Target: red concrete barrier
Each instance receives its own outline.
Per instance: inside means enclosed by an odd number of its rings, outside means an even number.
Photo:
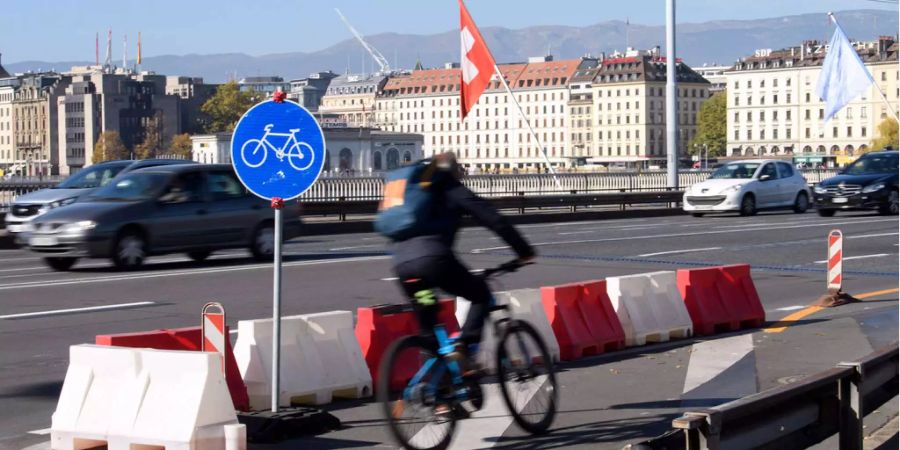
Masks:
[[[571,360],[623,348],[625,343],[624,331],[606,293],[606,281],[591,281],[587,282],[541,288],[543,306],[560,347],[560,356],[562,360]]]
[[[363,355],[372,377],[373,386],[377,386],[379,377],[379,366],[385,351],[396,340],[402,337],[419,333],[420,328],[410,304],[389,304],[358,308],[355,333]],[[401,356],[402,363],[395,365],[391,386],[398,389],[411,378],[421,365],[416,354],[408,352]],[[459,331],[459,326],[455,316],[455,300],[440,300],[439,320],[451,334]]]
[[[695,333],[699,335],[707,335],[761,326],[765,321],[765,313],[751,276],[748,264],[692,269],[682,269],[677,271],[677,285],[693,323]]]
[[[104,335],[96,335],[95,344],[101,345],[137,348],[148,348],[165,350],[201,351],[201,327],[190,327],[177,329],[162,329],[153,331],[133,333]],[[231,343],[228,337],[228,329],[226,325],[225,330],[225,374],[228,387],[235,409],[241,411],[249,411],[249,399],[246,387],[242,379],[234,357]]]

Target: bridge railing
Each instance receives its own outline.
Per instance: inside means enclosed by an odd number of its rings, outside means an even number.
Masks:
[[[514,195],[552,195],[615,192],[659,191],[667,189],[666,173],[661,171],[643,172],[573,173],[557,174],[559,185],[551,174],[485,175],[474,175],[465,177],[463,182],[475,192],[486,197],[504,197]],[[381,198],[383,187],[383,178],[379,176],[361,177],[334,177],[322,178],[300,198],[305,202],[323,202],[343,200],[376,200]],[[54,186],[58,181],[30,179],[0,180],[0,207],[8,206],[18,195]],[[707,170],[680,171],[678,185],[685,187],[705,180],[711,172]],[[808,182],[816,183],[837,173],[836,169],[802,170]]]
[[[626,446],[630,450],[676,449],[698,450],[773,448],[807,448],[835,434],[839,435],[839,447],[843,450],[863,450],[863,417],[898,394],[898,346],[896,342],[856,362],[844,363],[791,384],[775,388],[708,409],[688,411],[672,422],[673,429],[662,436]]]

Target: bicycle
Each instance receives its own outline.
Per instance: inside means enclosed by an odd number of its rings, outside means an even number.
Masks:
[[[454,351],[456,339],[449,337],[444,325],[437,325],[434,330],[437,346],[432,337],[421,335],[407,336],[396,341],[386,350],[380,365],[378,385],[379,402],[387,419],[391,435],[407,450],[438,450],[448,448],[458,420],[469,416],[469,409],[480,409],[484,401],[479,377],[464,377],[458,362],[446,357]],[[520,428],[534,435],[547,432],[556,414],[558,397],[558,391],[552,357],[538,332],[527,322],[511,318],[507,305],[495,305],[490,308],[491,313],[503,313],[499,319],[489,316],[488,320],[494,328],[497,345],[495,356],[496,375],[505,404]],[[480,275],[486,280],[495,275],[514,271],[522,266],[518,261],[512,261],[482,271]],[[450,409],[450,413],[437,414],[435,409],[440,405]],[[533,380],[535,385],[523,390],[520,385]],[[528,407],[533,407],[537,411],[528,412]],[[412,413],[412,417],[404,418],[406,413]],[[405,380],[397,384],[396,379]]]
[[[264,127],[266,133],[259,139],[249,139],[241,146],[241,157],[245,165],[251,168],[259,167],[265,163],[270,149],[275,152],[275,156],[282,162],[286,156],[291,167],[298,171],[305,171],[311,167],[315,159],[313,149],[308,143],[298,140],[296,135],[301,129],[290,129],[288,133],[276,133],[271,131],[273,124],[269,124]],[[279,149],[268,141],[269,136],[282,137],[288,137],[284,145]],[[249,161],[248,159],[248,148],[252,148]],[[261,156],[256,155],[262,150]],[[304,160],[309,160],[303,165]]]

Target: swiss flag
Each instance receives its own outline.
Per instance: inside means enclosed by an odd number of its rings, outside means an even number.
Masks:
[[[461,71],[461,120],[464,120],[469,111],[474,107],[482,93],[489,84],[494,72],[495,62],[485,42],[462,0],[458,0],[460,9],[461,29],[461,55],[460,59]]]

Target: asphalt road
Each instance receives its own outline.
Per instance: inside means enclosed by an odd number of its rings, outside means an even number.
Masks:
[[[645,218],[522,226],[523,230],[539,252],[538,264],[501,279],[496,290],[534,287],[651,271],[733,263],[749,263],[770,322],[802,310],[824,292],[827,231],[839,227],[845,234],[845,290],[854,294],[869,294],[864,302],[814,313],[777,332],[754,331],[653,346],[584,360],[561,367],[562,409],[552,434],[539,439],[525,439],[498,405],[490,400],[483,416],[464,422],[456,448],[617,448],[638,438],[656,435],[668,427],[669,419],[687,408],[712,405],[797,379],[840,362],[855,359],[897,339],[898,218],[850,212],[825,219],[812,214],[768,213],[749,218],[729,216]],[[44,268],[39,258],[20,250],[0,251],[0,398],[0,448],[21,448],[48,440],[46,436],[28,432],[47,428],[65,372],[69,345],[93,341],[95,335],[197,325],[201,304],[212,299],[226,306],[229,324],[271,315],[271,265],[251,263],[241,251],[226,252],[201,265],[178,255],[153,258],[144,269],[130,273],[115,272],[106,261],[81,261],[71,273],[56,273]],[[384,239],[372,234],[302,237],[286,245],[283,314],[299,314],[402,301],[389,268]],[[293,443],[316,448],[349,448],[389,444],[378,411],[368,402],[342,402],[328,407],[349,426],[339,431]],[[492,266],[511,257],[504,244],[482,229],[466,229],[461,234],[458,248],[472,267]],[[80,310],[100,306],[106,310]]]

